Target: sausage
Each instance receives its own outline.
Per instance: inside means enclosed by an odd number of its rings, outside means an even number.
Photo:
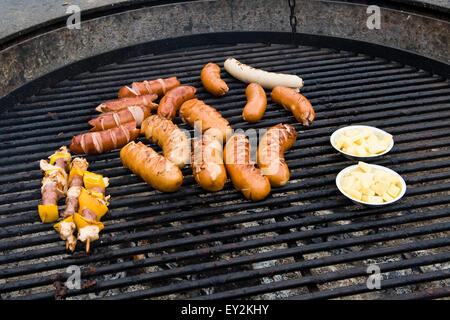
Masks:
[[[164,156],[180,168],[182,168],[189,162],[190,154],[190,143],[185,133],[181,130],[170,120],[163,118],[158,115],[153,115],[142,122],[141,134],[145,134],[146,138],[159,145],[162,149]]]
[[[257,163],[263,174],[268,177],[269,180],[272,187],[279,187],[285,185],[289,181],[290,175],[289,169],[284,158],[284,152],[290,149],[296,140],[297,136],[295,128],[288,124],[282,124],[280,123],[268,129],[268,130],[262,138],[259,144],[257,152]]]
[[[244,121],[251,122],[258,122],[262,117],[266,109],[267,104],[267,100],[265,92],[263,88],[259,84],[255,83],[252,83],[247,86],[246,91],[247,103],[244,108],[242,113]]]
[[[62,215],[63,219],[73,215],[74,213],[78,211],[79,204],[78,199],[80,195],[83,184],[83,178],[82,174],[86,171],[88,167],[88,163],[85,158],[76,158],[72,159],[71,166],[71,172],[69,176],[69,188],[67,193],[66,202],[66,207],[64,212]]]
[[[221,96],[226,94],[229,89],[226,83],[220,77],[220,68],[217,64],[210,62],[204,66],[201,72],[200,78],[203,85],[207,91],[216,96]]]
[[[217,191],[222,190],[227,180],[227,176],[223,160],[223,156],[222,143],[213,136],[204,133],[203,135],[192,140],[192,145],[191,164],[194,178],[199,185],[204,189],[208,191]]]
[[[135,122],[137,126],[140,126],[143,120],[148,117],[151,113],[150,107],[140,106],[128,107],[117,112],[113,112],[105,113],[89,121],[89,124],[94,127],[90,131],[97,131],[106,130],[111,128],[118,127],[123,124],[131,122]]]
[[[224,158],[226,169],[235,188],[243,193],[246,198],[253,201],[264,200],[270,192],[271,188],[270,183],[267,177],[263,175],[260,169],[256,168],[255,164],[250,162],[250,147],[249,142],[245,135],[241,134],[235,134],[227,142],[224,149]]]
[[[162,99],[161,99],[159,104],[157,113],[162,117],[172,120],[175,118],[177,111],[182,104],[183,103],[188,100],[195,98],[195,93],[197,89],[191,86],[180,86],[173,89],[166,93]]]
[[[131,97],[112,100],[107,101],[97,106],[95,110],[102,113],[109,112],[117,112],[121,110],[132,106],[137,107],[149,107],[153,110],[157,110],[158,105],[152,102],[159,97],[155,94],[150,94],[136,97]]]
[[[180,116],[183,122],[188,123],[193,129],[196,121],[200,122],[201,126],[201,131],[204,132],[207,130],[214,128],[217,133],[215,133],[225,141],[232,131],[228,121],[224,118],[222,116],[217,110],[210,106],[205,104],[202,100],[195,99],[191,99],[191,100],[184,102],[180,109]]]
[[[136,143],[133,140],[120,150],[120,157],[124,166],[132,171],[154,188],[163,192],[173,192],[178,190],[181,186],[183,179],[180,169],[172,162],[159,154],[151,148],[146,146],[140,142]]]
[[[85,133],[73,137],[70,147],[71,150],[76,153],[97,154],[103,153],[123,146],[127,143],[135,139],[139,136],[139,129],[136,128],[136,122],[129,122],[124,125],[114,128],[102,131]]]
[[[123,86],[119,91],[118,96],[119,98],[140,96],[139,95],[155,94],[159,97],[161,97],[168,91],[180,85],[180,83],[176,77],[168,77],[170,78],[161,79],[161,78],[154,80],[146,80],[142,82],[133,82],[131,88],[127,86]]]
[[[304,96],[292,89],[285,87],[276,86],[271,93],[271,100],[283,106],[287,110],[292,112],[297,121],[301,123],[305,126],[309,126],[309,125],[315,118],[315,113],[313,108],[311,104]]]
[[[246,65],[233,58],[229,58],[224,62],[224,67],[227,72],[235,78],[245,83],[258,83],[263,87],[267,89],[271,89],[277,86],[284,86],[292,88],[297,91],[303,87],[303,80],[296,75],[275,73],[269,72]]]

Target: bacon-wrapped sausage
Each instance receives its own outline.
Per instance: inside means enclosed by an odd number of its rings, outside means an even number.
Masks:
[[[270,183],[267,177],[263,175],[260,169],[256,168],[254,163],[250,162],[250,145],[246,136],[242,134],[235,134],[228,140],[224,149],[224,159],[226,168],[228,173],[235,188],[243,193],[246,198],[254,201],[258,201],[264,199],[270,193],[271,187]]]
[[[154,188],[163,192],[173,192],[178,190],[181,186],[183,179],[180,169],[172,162],[159,154],[151,148],[145,145],[140,142],[136,143],[133,140],[120,150],[120,157],[124,166],[132,171]]]
[[[203,85],[207,91],[216,96],[221,96],[227,93],[229,89],[226,83],[220,77],[220,68],[217,64],[210,62],[204,66],[201,72],[200,78]]]
[[[41,192],[42,194],[42,204],[38,206],[38,210],[41,220],[43,223],[56,221],[59,217],[59,214],[57,204],[58,199],[62,197],[67,191],[67,167],[71,160],[71,156],[66,146],[61,146],[50,158],[50,162],[43,160],[40,161],[40,169],[45,172],[45,176],[42,182]]]
[[[201,124],[201,131],[204,132],[207,130],[214,128],[217,133],[216,136],[220,136],[225,142],[227,137],[227,136],[231,135],[232,130],[228,122],[217,110],[210,106],[205,104],[202,100],[192,99],[183,103],[180,109],[180,116],[183,122],[187,123],[193,128],[196,122],[198,122]]]
[[[195,93],[197,89],[192,86],[179,86],[167,92],[164,96],[160,101],[157,112],[161,117],[166,118],[170,120],[174,119],[179,108],[184,102],[189,100],[195,98]]]
[[[131,88],[127,86],[122,87],[119,91],[118,96],[119,98],[130,97],[149,94],[155,94],[159,97],[162,97],[168,91],[174,88],[179,86],[180,84],[176,77],[170,77],[162,80],[161,78],[154,80],[146,80],[142,82],[133,82]]]
[[[94,132],[90,132],[78,135],[72,138],[72,143],[69,148],[75,153],[98,154],[106,152],[123,146],[129,142],[135,139],[139,136],[139,129],[136,128],[136,122],[129,122],[122,126],[102,131]]]
[[[287,110],[291,111],[298,122],[302,123],[304,126],[308,126],[315,118],[315,113],[313,108],[310,102],[302,95],[293,89],[286,87],[277,86],[272,90],[271,95],[271,100],[283,106]]]
[[[151,113],[150,107],[141,106],[139,107],[128,107],[117,112],[113,112],[105,113],[89,121],[89,124],[94,127],[90,131],[100,131],[105,130],[123,125],[130,122],[136,122],[136,126],[140,126],[143,120],[148,117]]]
[[[280,123],[268,129],[268,130],[262,138],[259,144],[257,152],[257,163],[263,174],[268,177],[272,187],[277,187],[285,185],[289,181],[290,175],[289,169],[284,158],[284,152],[290,149],[296,140],[297,136],[295,128],[288,124],[282,124]]]
[[[155,94],[144,95],[140,96],[124,98],[114,100],[110,100],[100,104],[96,107],[96,111],[104,113],[109,112],[117,112],[123,109],[130,107],[148,107],[152,110],[157,110],[158,105],[152,102],[159,97]]]
[[[179,168],[183,168],[189,161],[190,153],[190,143],[185,133],[181,130],[170,120],[163,118],[158,115],[153,115],[144,120],[141,129],[141,133],[145,134],[146,138],[159,145],[162,149],[164,156],[178,166]]]
[[[80,196],[81,190],[83,186],[83,176],[88,167],[88,163],[86,159],[77,157],[73,159],[70,166],[71,168],[69,176],[69,188],[67,194],[65,212],[61,215],[65,218],[73,215],[78,209],[79,204],[78,201],[78,197]]]

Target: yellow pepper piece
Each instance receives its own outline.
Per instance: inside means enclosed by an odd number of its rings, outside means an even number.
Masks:
[[[42,223],[49,223],[57,221],[59,217],[58,209],[57,205],[38,205],[38,212],[41,219]]]
[[[83,176],[85,171],[80,168],[72,168],[70,171],[69,177],[69,181],[72,181],[74,175],[76,175]]]
[[[62,220],[53,226],[55,230],[59,233],[60,231],[60,226],[62,222],[71,223],[73,222],[74,224],[74,217],[73,215],[66,218],[67,219]]]
[[[79,230],[87,226],[96,226],[98,227],[100,231],[104,228],[104,226],[102,222],[89,220],[85,218],[80,214],[79,213],[75,213],[73,216],[73,219],[76,225],[78,230]]]
[[[100,192],[92,191],[94,190],[92,190],[87,191],[91,194],[90,195],[96,198],[101,199],[103,200],[104,198],[104,194]]]
[[[85,170],[83,178],[85,188],[87,189],[91,189],[93,187],[97,187],[106,188],[102,175],[93,173]]]
[[[71,155],[67,153],[56,153],[51,156],[50,157],[50,164],[53,166],[57,159],[62,159],[60,158],[66,159],[69,163],[71,160]]]
[[[88,191],[87,190],[83,188],[80,195],[78,199],[79,201],[79,211],[80,215],[82,213],[82,209],[86,207],[87,208],[95,212],[97,216],[97,221],[100,221],[101,217],[106,214],[107,210],[108,212],[108,207],[96,198],[94,196],[90,195]]]

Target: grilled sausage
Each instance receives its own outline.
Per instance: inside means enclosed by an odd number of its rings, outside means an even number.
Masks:
[[[296,140],[297,136],[295,128],[288,124],[282,124],[280,123],[268,129],[268,130],[262,138],[259,144],[257,152],[257,163],[263,174],[268,177],[269,180],[272,187],[277,187],[285,185],[289,181],[290,175],[289,169],[284,158],[284,152],[290,149]]]
[[[216,96],[221,96],[226,94],[229,89],[227,85],[220,77],[220,68],[217,64],[210,62],[204,66],[201,72],[200,78],[203,85],[207,91]]]
[[[195,93],[197,89],[191,86],[180,86],[173,89],[166,93],[162,99],[161,99],[159,104],[157,113],[162,117],[172,120],[174,119],[179,108],[183,102],[187,101],[196,97]]]
[[[71,150],[76,153],[97,154],[103,153],[123,146],[129,142],[135,139],[139,136],[139,129],[136,128],[136,122],[129,122],[122,126],[102,131],[85,133],[73,137],[70,147]]]
[[[132,171],[154,188],[163,192],[173,192],[178,190],[181,186],[183,179],[180,169],[172,162],[159,154],[151,148],[146,146],[140,142],[136,144],[133,140],[120,150],[120,157],[124,166]]]
[[[89,121],[89,124],[94,127],[90,131],[97,131],[106,130],[111,128],[118,127],[126,123],[132,122],[136,122],[136,126],[140,126],[143,120],[149,116],[151,112],[149,107],[142,106],[138,107],[128,107],[117,112],[113,112],[105,113]]]
[[[231,134],[232,130],[228,122],[217,110],[210,106],[205,104],[202,100],[192,99],[183,103],[180,109],[180,116],[183,122],[187,123],[194,128],[195,123],[198,121],[201,125],[201,131],[204,132],[207,130],[214,128],[218,135],[225,141],[227,137]]]
[[[204,189],[208,191],[217,191],[222,190],[226,182],[227,178],[225,167],[223,161],[223,156],[222,143],[215,137],[204,133],[202,136],[193,139],[192,145],[191,164],[194,178],[199,185]]]
[[[250,162],[250,147],[249,142],[245,135],[239,134],[234,134],[228,141],[224,149],[224,159],[227,171],[235,188],[243,193],[246,198],[256,202],[267,197],[271,189],[270,183],[267,177],[262,174],[261,170],[255,167],[255,164]]]
[[[267,89],[271,89],[277,86],[284,86],[292,88],[298,91],[303,85],[303,80],[296,75],[275,73],[269,72],[246,65],[233,58],[229,58],[224,62],[224,67],[226,71],[239,80],[246,83],[258,83],[263,87]]]
[[[182,168],[189,162],[190,152],[190,144],[186,134],[182,131],[170,120],[163,118],[158,115],[153,115],[144,120],[141,129],[141,134],[145,134],[146,138],[159,145],[162,149],[164,156],[180,168]]]
[[[180,85],[180,83],[176,77],[168,77],[170,78],[163,79],[149,80],[151,81],[146,80],[142,82],[133,82],[131,88],[127,86],[122,87],[119,91],[118,96],[119,98],[140,96],[139,95],[155,94],[159,97],[161,97],[168,91]]]
[[[158,105],[152,102],[159,97],[155,94],[146,95],[135,97],[131,97],[113,100],[107,101],[103,103],[96,107],[96,111],[104,113],[107,112],[117,112],[123,109],[130,107],[150,107],[152,111],[157,109]]]
[[[248,101],[243,110],[243,119],[248,122],[258,122],[262,117],[266,109],[267,104],[267,100],[265,92],[263,88],[259,84],[255,83],[252,83],[247,86],[246,91],[246,96]]]
[[[287,110],[292,112],[297,121],[301,123],[305,126],[309,126],[309,125],[315,118],[315,113],[313,108],[311,104],[304,96],[292,89],[285,87],[276,86],[271,93],[271,100],[283,106]]]

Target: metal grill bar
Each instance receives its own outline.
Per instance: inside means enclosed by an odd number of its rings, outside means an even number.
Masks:
[[[296,48],[288,45],[243,44],[199,49],[191,48],[178,52],[142,56],[100,67],[95,70],[72,76],[9,109],[0,120],[0,249],[0,293],[9,297],[32,299],[53,298],[55,292],[49,286],[68,277],[62,269],[73,264],[83,266],[83,279],[97,281],[94,287],[67,291],[67,297],[108,290],[119,290],[112,298],[152,297],[190,292],[189,297],[199,296],[201,290],[213,287],[214,293],[205,298],[251,296],[306,286],[307,294],[294,294],[294,298],[334,298],[368,292],[361,284],[329,290],[313,285],[366,275],[364,268],[351,267],[340,272],[316,274],[314,268],[342,265],[428,249],[434,254],[381,264],[383,272],[448,262],[450,256],[442,249],[449,245],[450,214],[449,147],[450,86],[446,79],[401,63],[346,51],[309,47]],[[67,144],[72,135],[90,129],[86,122],[96,114],[93,107],[105,100],[115,98],[118,88],[133,81],[177,75],[182,83],[197,86],[199,97],[218,109],[230,122],[233,128],[266,128],[281,122],[295,123],[294,117],[270,102],[262,122],[250,125],[242,121],[241,114],[245,99],[244,86],[224,72],[221,77],[229,83],[230,94],[220,98],[211,97],[202,87],[198,75],[203,65],[210,61],[221,64],[229,55],[264,70],[301,74],[307,84],[302,91],[315,107],[317,119],[309,129],[295,124],[300,138],[286,155],[291,172],[291,184],[272,191],[272,196],[259,203],[248,202],[228,184],[222,192],[206,194],[196,185],[189,168],[182,171],[185,177],[182,190],[175,195],[156,192],[121,166],[117,151],[89,158],[92,170],[111,178],[110,194],[114,197],[101,239],[94,244],[91,255],[76,254],[69,257],[50,226],[37,223],[36,206],[39,202],[41,174],[36,163],[62,144]],[[350,123],[365,123],[383,128],[395,135],[396,146],[389,155],[375,162],[393,168],[406,178],[409,187],[406,199],[395,206],[375,210],[359,209],[340,197],[333,184],[335,174],[351,162],[335,154],[328,141],[329,135],[339,126]],[[424,283],[449,277],[444,270],[386,280],[386,288],[394,288],[414,283]],[[277,266],[253,269],[253,263],[289,259]],[[261,278],[282,274],[282,281],[263,284]],[[135,275],[136,269],[157,266],[160,271]],[[304,255],[328,251],[332,255],[311,260]],[[114,281],[104,277],[119,272],[132,272]],[[153,254],[139,261],[132,261],[136,254]],[[361,245],[366,246],[366,250],[353,253],[350,248]],[[285,275],[299,271],[297,278],[288,280]],[[126,287],[140,285],[139,291],[128,292]],[[345,254],[332,253],[338,248],[351,251]],[[446,290],[437,290],[435,296],[446,296]],[[150,244],[142,245],[138,240],[150,240]],[[317,213],[325,210],[332,212],[322,215]],[[378,243],[390,243],[380,248]],[[137,245],[128,248],[130,241]]]

